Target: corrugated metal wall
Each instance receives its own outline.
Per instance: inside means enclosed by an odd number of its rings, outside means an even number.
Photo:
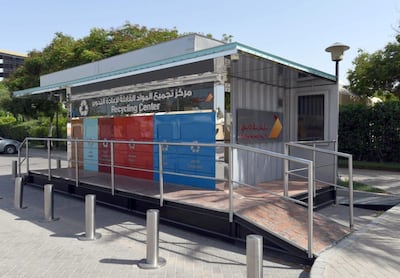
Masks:
[[[232,140],[236,143],[237,133],[237,109],[241,108],[280,113],[284,115],[281,120],[284,130],[287,125],[287,121],[283,103],[287,92],[291,82],[289,69],[281,65],[247,54],[241,54],[238,61],[232,61],[230,74],[229,72],[231,87],[231,96],[233,124],[232,128],[233,134]],[[262,155],[240,151],[235,154],[234,173],[235,179],[248,184],[255,184],[264,181],[282,179],[283,175],[283,160],[272,158],[267,158]],[[264,143],[247,144],[250,146],[280,153],[283,153],[283,143],[285,139],[283,135],[283,140],[269,140]]]
[[[240,53],[239,58],[232,61],[229,73],[229,78],[231,86],[231,109],[233,121],[231,141],[237,144],[238,128],[237,109],[246,109],[281,113],[282,117],[281,121],[283,127],[281,140],[264,140],[266,142],[246,143],[246,145],[278,153],[283,153],[284,142],[297,140],[297,97],[301,94],[326,93],[325,103],[326,113],[325,140],[336,141],[337,127],[337,97],[335,84],[330,81],[308,74],[302,74],[307,78],[300,78],[299,71],[289,66],[282,65],[247,53]],[[281,159],[270,158],[238,150],[234,155],[234,179],[247,184],[256,184],[264,181],[283,180],[283,163]],[[317,164],[326,164],[331,166],[319,168],[315,176],[332,181],[334,176],[332,159],[318,153],[317,158]],[[298,151],[295,156],[309,158],[305,152]]]

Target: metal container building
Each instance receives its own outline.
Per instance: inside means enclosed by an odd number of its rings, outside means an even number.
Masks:
[[[186,127],[179,131],[179,136],[165,134],[160,140],[172,140],[176,142],[185,138],[194,142],[209,142],[222,141],[250,146],[283,154],[285,142],[298,141],[318,142],[325,148],[334,150],[337,139],[338,119],[338,88],[335,76],[320,71],[273,55],[236,42],[225,43],[195,34],[191,34],[174,40],[88,64],[41,76],[41,87],[14,92],[15,97],[60,94],[68,101],[71,124],[76,120],[82,127],[82,120],[97,118],[113,118],[140,115],[154,116],[162,125],[162,115],[186,115],[204,113],[211,113],[215,119],[210,123],[216,131],[218,139],[213,131],[202,141],[184,134],[190,126],[190,120],[177,119],[177,125]],[[236,180],[250,184],[283,178],[283,162],[271,158],[267,160],[258,158],[257,154],[236,151],[232,158],[237,162],[233,172]],[[320,169],[317,174],[321,178],[333,180],[335,176],[334,159],[319,153],[318,159],[331,166]],[[290,154],[310,159],[310,154],[299,149]],[[163,126],[154,127],[154,138],[163,130]],[[201,123],[197,119],[192,123],[197,125]],[[175,126],[171,125],[168,130],[174,130]],[[158,167],[155,159],[153,167]],[[210,171],[215,171],[215,165]],[[91,138],[89,133],[86,138]],[[73,152],[70,147],[71,157]]]

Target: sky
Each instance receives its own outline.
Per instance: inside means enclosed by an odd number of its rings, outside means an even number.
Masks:
[[[34,50],[43,50],[52,40],[57,32],[79,39],[90,34],[91,28],[101,28],[108,29],[121,27],[127,22],[150,28],[176,29],[180,33],[189,33],[212,34],[215,39],[222,39],[223,34],[231,35],[234,41],[331,74],[335,75],[335,66],[325,48],[336,42],[340,42],[350,46],[339,65],[340,81],[347,84],[347,71],[354,68],[353,63],[360,49],[369,53],[382,49],[387,43],[395,41],[396,29],[400,32],[400,0],[248,0],[244,1],[232,0],[203,0],[199,1],[169,0],[56,0],[16,0],[10,1],[0,0],[2,27],[0,34],[0,49],[24,53]]]

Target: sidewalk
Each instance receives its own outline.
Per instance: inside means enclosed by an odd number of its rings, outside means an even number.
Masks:
[[[355,232],[332,248],[327,250],[320,255],[315,262],[310,273],[310,277],[315,278],[334,278],[339,277],[344,278],[349,277],[353,278],[360,277],[385,277],[389,278],[396,277],[400,277],[400,205],[397,205],[360,230]]]
[[[10,175],[2,175],[0,179],[0,217],[0,277],[97,277],[165,277],[169,278],[206,277],[235,277],[239,278],[246,277],[246,249],[231,244],[160,224],[159,245],[159,256],[166,259],[166,265],[156,270],[146,270],[138,267],[138,262],[146,257],[146,231],[145,220],[123,212],[96,205],[96,232],[102,235],[100,239],[93,241],[81,241],[76,238],[85,231],[84,221],[84,201],[55,193],[54,199],[54,217],[59,217],[59,221],[43,222],[43,190],[28,186],[24,187],[24,197],[23,204],[27,209],[14,209],[14,181]],[[264,252],[264,277],[308,277],[308,272],[304,271],[301,265],[291,264],[269,257]]]
[[[384,190],[389,193],[394,194],[400,194],[400,172],[388,171],[384,171],[364,169],[353,169],[353,181],[361,182],[362,183],[377,187]],[[339,168],[338,170],[340,178],[348,179],[348,170],[343,168]]]
[[[397,205],[385,212],[370,223],[357,230],[347,238],[341,241],[335,246],[323,252],[316,260],[311,270],[310,277],[315,278],[333,278],[339,277],[344,278],[349,277],[353,278],[362,277],[386,277],[390,278],[395,277],[400,277],[400,204]],[[397,193],[400,188],[400,173],[396,172],[385,172],[354,169],[354,180],[387,190],[388,192]]]

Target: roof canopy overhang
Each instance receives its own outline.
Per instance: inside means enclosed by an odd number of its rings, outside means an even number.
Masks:
[[[181,65],[222,57],[238,54],[242,52],[273,62],[314,77],[324,79],[335,84],[336,80],[335,76],[295,62],[273,55],[239,43],[235,42],[201,50],[152,62],[104,73],[89,76],[82,78],[70,80],[66,80],[62,82],[13,92],[13,97],[30,97],[45,94],[49,94],[70,88],[130,76]]]

